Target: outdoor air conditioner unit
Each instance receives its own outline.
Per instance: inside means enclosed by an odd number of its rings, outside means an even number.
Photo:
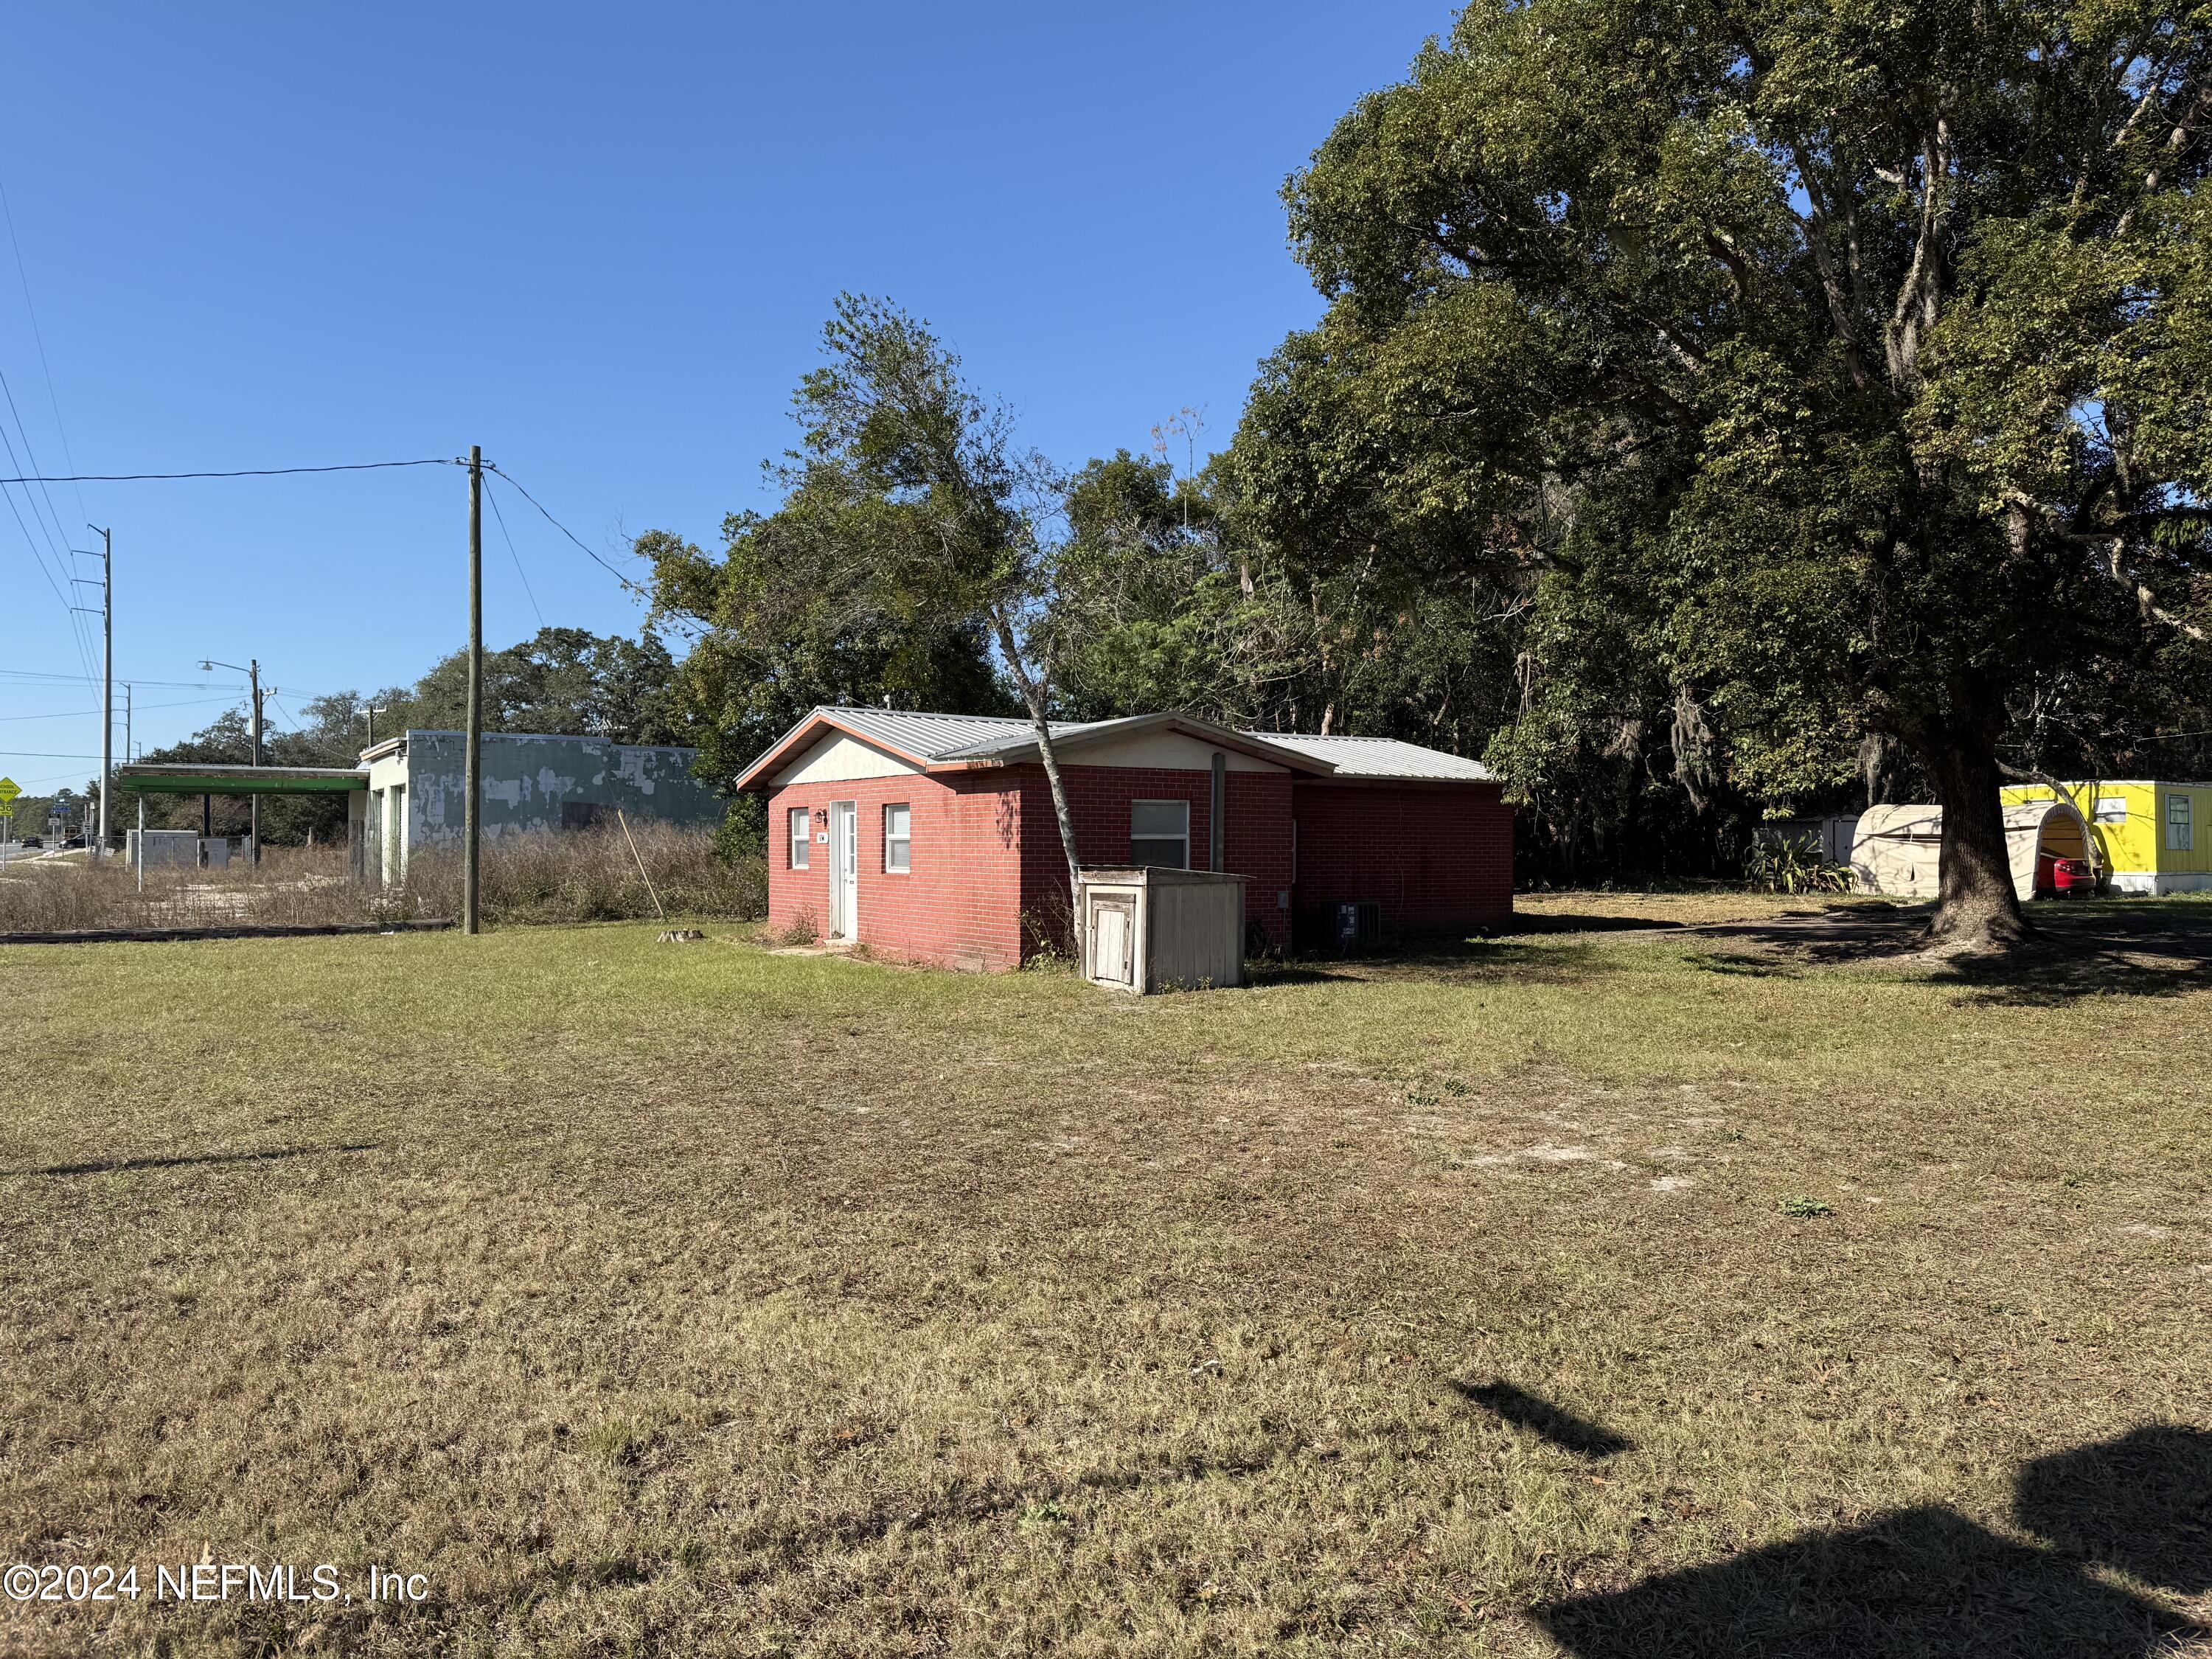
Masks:
[[[1340,951],[1344,952],[1378,942],[1382,933],[1380,905],[1374,902],[1346,902],[1335,905],[1335,942]]]
[[[1084,974],[1092,983],[1143,994],[1165,990],[1224,988],[1244,983],[1245,888],[1249,877],[1156,866],[1083,872],[1077,901]]]

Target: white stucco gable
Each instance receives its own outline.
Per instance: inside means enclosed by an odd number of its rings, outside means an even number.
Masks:
[[[775,786],[806,783],[860,780],[919,773],[922,769],[880,748],[845,732],[834,732],[817,743],[773,777]]]

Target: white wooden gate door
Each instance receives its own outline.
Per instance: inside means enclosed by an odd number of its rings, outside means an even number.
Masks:
[[[1094,978],[1126,985],[1133,983],[1133,912],[1127,902],[1100,901],[1093,908],[1092,975]]]

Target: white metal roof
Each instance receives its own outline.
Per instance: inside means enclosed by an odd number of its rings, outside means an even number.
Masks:
[[[1079,723],[1054,722],[1052,727],[1054,742],[1079,744],[1164,730],[1180,732],[1209,743],[1272,759],[1296,769],[1301,761],[1313,766],[1312,757],[1285,750],[1261,734],[1244,733],[1192,717],[1169,713],[1158,713]],[[945,758],[1013,761],[1034,757],[1036,748],[1034,729],[1027,721],[1019,721],[1015,732],[952,751]]]
[[[1224,743],[1327,775],[1358,779],[1462,782],[1494,781],[1494,774],[1477,762],[1395,739],[1235,731],[1187,717],[1157,714],[1096,721],[1051,723],[1055,741],[1103,738],[1174,724]],[[823,707],[811,710],[738,776],[738,787],[747,787],[771,760],[819,720],[925,764],[1019,760],[1035,744],[1034,728],[1026,718],[912,712],[860,706]]]
[[[1494,781],[1495,775],[1480,762],[1396,739],[1337,735],[1326,736],[1251,732],[1246,735],[1328,763],[1339,777],[1463,781]]]
[[[827,716],[863,738],[870,738],[904,754],[933,762],[1011,742],[1018,744],[1035,738],[1028,719],[900,711],[860,706],[817,708],[808,718]],[[1053,722],[1052,729],[1055,739],[1082,731],[1088,723]]]

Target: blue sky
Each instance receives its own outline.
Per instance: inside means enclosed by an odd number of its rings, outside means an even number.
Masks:
[[[0,245],[0,370],[41,470],[103,473],[296,465],[460,454],[474,441],[596,550],[662,526],[712,544],[725,512],[764,503],[758,465],[789,443],[788,396],[840,289],[888,295],[937,325],[981,386],[1014,403],[1028,440],[1065,464],[1148,441],[1152,423],[1195,404],[1225,441],[1258,360],[1319,304],[1286,251],[1278,187],[1361,92],[1395,79],[1451,11],[1431,0],[1205,4],[16,8],[0,105],[0,164],[52,392],[10,249]],[[97,687],[26,676],[82,673],[48,539],[88,548],[87,519],[115,531],[118,675],[142,681],[139,746],[173,740],[218,713],[236,678],[198,671],[200,658],[262,660],[280,725],[312,694],[410,681],[465,636],[465,483],[453,470],[334,477],[12,491],[47,570],[0,513],[0,771],[37,791],[95,773]],[[510,496],[507,518],[535,605],[487,514],[487,643],[507,645],[548,622],[631,631],[641,613],[605,573]]]

